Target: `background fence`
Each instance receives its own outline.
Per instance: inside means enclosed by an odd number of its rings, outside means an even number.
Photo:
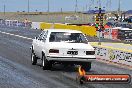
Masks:
[[[22,27],[31,28],[31,26],[32,22],[21,22],[17,20],[6,20],[0,19],[0,26],[9,27]]]
[[[105,46],[99,46],[95,44],[92,44],[92,45],[95,49],[96,52],[95,53],[98,59],[99,58],[103,60],[110,61],[116,63],[127,65],[132,66],[132,50],[128,50],[116,48]]]

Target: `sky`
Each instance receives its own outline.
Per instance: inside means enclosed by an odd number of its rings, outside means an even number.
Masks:
[[[0,0],[0,12],[3,12],[4,10],[4,4],[5,6],[5,11],[8,12],[24,11],[26,11],[27,13],[28,9],[28,0]],[[50,12],[56,12],[61,11],[61,7],[62,9],[62,11],[75,11],[75,8],[76,0],[49,0],[50,4],[49,5],[50,8],[49,9]],[[36,11],[36,10],[40,12],[47,12],[48,8],[48,0],[29,0],[30,4],[29,2],[30,6],[30,12]],[[95,8],[93,7],[98,6],[100,5],[98,4],[97,3],[98,0],[77,0],[78,2],[77,7],[79,8],[76,10],[81,11],[85,11],[91,8],[92,10],[92,8],[95,9]],[[120,0],[111,0],[111,6],[107,4],[106,4],[108,0],[101,0],[101,5],[103,8],[104,6],[106,10],[117,10],[119,5],[118,6],[118,1]],[[132,10],[132,0],[121,0],[121,10],[125,11],[128,10]],[[93,5],[92,1],[96,1],[95,2]]]

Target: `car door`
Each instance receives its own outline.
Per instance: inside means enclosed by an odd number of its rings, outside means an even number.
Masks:
[[[34,51],[37,57],[39,57],[39,53],[40,49],[39,51],[40,42],[42,41],[43,34],[44,36],[45,31],[41,31],[43,32],[36,38],[34,45]]]
[[[37,56],[37,51],[38,39],[36,36],[34,40],[33,38],[33,46],[34,52]]]
[[[39,40],[38,49],[38,57],[41,58],[42,56],[42,50],[44,49],[45,51],[45,45],[46,47],[45,43],[46,45],[46,40],[48,32],[49,31],[45,31]]]

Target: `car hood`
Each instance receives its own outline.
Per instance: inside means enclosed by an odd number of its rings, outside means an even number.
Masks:
[[[61,48],[65,49],[63,48],[68,49],[85,49],[94,50],[94,48],[88,43],[89,44],[81,43],[72,43],[58,42],[52,42],[54,43],[49,43],[50,48]]]

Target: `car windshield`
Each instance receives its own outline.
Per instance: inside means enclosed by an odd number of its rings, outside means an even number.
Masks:
[[[75,43],[87,43],[88,42],[85,36],[81,33],[74,33],[60,32],[52,32],[49,39],[49,42],[62,42]]]

